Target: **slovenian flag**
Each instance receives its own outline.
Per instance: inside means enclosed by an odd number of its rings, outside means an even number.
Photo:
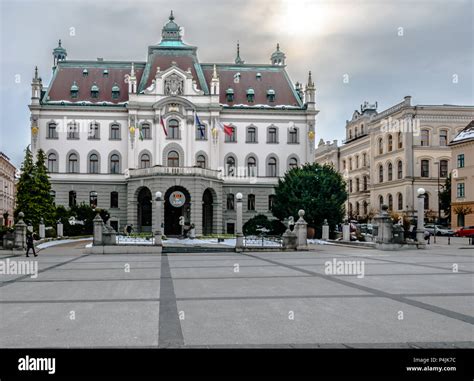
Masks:
[[[160,116],[160,123],[163,129],[165,136],[168,136],[167,130],[165,124],[161,115]]]
[[[200,132],[201,138],[204,138],[205,136],[205,125],[201,123],[201,122],[196,112],[195,116],[195,120],[197,127]]]
[[[233,130],[232,126],[218,122],[218,126],[223,130],[223,132],[229,136],[232,136],[233,134]]]

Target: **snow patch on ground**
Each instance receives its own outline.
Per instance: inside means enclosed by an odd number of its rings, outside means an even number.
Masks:
[[[40,249],[44,249],[50,247],[63,244],[72,242],[85,241],[92,240],[92,238],[81,238],[77,239],[71,239],[55,240],[42,243],[36,246],[36,247]]]
[[[317,239],[309,239],[307,240],[308,244],[321,245],[333,245],[333,243]]]

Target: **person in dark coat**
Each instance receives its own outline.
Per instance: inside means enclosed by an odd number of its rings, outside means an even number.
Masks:
[[[34,242],[34,233],[30,233],[32,234],[28,234],[26,240],[27,248],[26,253],[26,257],[29,257],[29,252],[31,248],[35,257],[37,256],[37,255],[35,251]]]

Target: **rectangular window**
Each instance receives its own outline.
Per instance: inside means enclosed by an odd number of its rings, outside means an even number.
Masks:
[[[110,139],[113,140],[119,140],[121,139],[120,134],[120,126],[116,124],[114,124],[111,126],[110,133]]]
[[[90,125],[89,132],[89,139],[97,140],[100,138],[99,135],[99,126],[97,123],[93,123]]]
[[[110,208],[118,208],[118,192],[114,191],[115,192],[111,192],[111,195]]]
[[[247,130],[247,137],[246,142],[249,143],[255,143],[257,142],[256,135],[256,129],[253,127],[249,127]]]
[[[465,164],[464,154],[459,154],[457,157],[457,167],[460,168],[464,168]]]
[[[295,128],[289,130],[288,141],[289,144],[297,144],[298,142],[298,130]]]
[[[269,195],[268,198],[268,210],[271,211],[272,211],[275,199],[275,195]]]
[[[268,136],[267,143],[278,143],[277,130],[277,129],[272,127],[268,129]]]
[[[463,183],[458,183],[457,186],[457,198],[464,198],[465,196],[465,184]]]
[[[97,192],[93,191],[91,191],[90,194],[90,205],[92,208],[96,208],[97,206],[98,197]]]
[[[255,195],[251,194],[249,195],[248,196],[248,210],[250,211],[254,211],[255,209]]]
[[[446,160],[441,160],[439,166],[440,164],[439,170],[440,172],[439,176],[443,178],[447,177],[448,175],[448,161]]]
[[[421,177],[429,177],[429,161],[427,160],[422,160],[421,163]]]
[[[50,139],[57,139],[58,135],[57,137],[56,124],[54,123],[49,123],[48,126],[48,136],[46,136]]]
[[[229,134],[225,134],[225,142],[236,142],[236,128],[232,126],[230,127],[232,132],[229,136]]]
[[[235,234],[235,224],[233,223],[227,223],[226,226],[226,233],[229,234]]]
[[[441,130],[440,133],[440,146],[447,146],[448,135],[447,130]]]
[[[228,193],[226,201],[227,200],[226,206],[227,210],[234,210],[234,196],[233,194],[229,194]]]
[[[421,130],[421,146],[429,146],[429,130],[423,129],[425,130]]]

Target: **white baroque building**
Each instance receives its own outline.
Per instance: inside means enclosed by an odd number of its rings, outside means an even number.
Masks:
[[[425,205],[426,217],[433,220],[447,218],[439,209],[439,193],[453,167],[452,153],[448,143],[474,118],[474,105],[411,105],[411,96],[406,96],[401,102],[381,112],[377,111],[377,104],[364,103],[359,110],[355,110],[345,126],[346,138],[340,147],[336,141],[320,141],[315,151],[315,162],[332,165],[342,174],[347,183],[348,199],[346,205],[347,217],[362,220],[368,218],[379,212],[382,204],[388,205],[391,211],[411,217],[416,215],[417,188],[425,188]]]
[[[163,29],[161,42],[148,47],[146,62],[66,60],[67,52],[60,44],[53,52],[54,62],[52,79],[48,87],[44,86],[36,71],[32,82],[31,115],[31,143],[34,152],[41,148],[45,151],[56,203],[68,206],[84,202],[110,211],[110,224],[118,230],[131,223],[137,231],[152,231],[155,219],[153,201],[155,192],[162,191],[164,198],[165,235],[176,235],[180,233],[179,218],[184,215],[186,223],[195,225],[197,234],[233,232],[235,223],[234,198],[239,191],[244,195],[244,221],[259,213],[270,215],[274,186],[288,168],[314,160],[314,133],[317,111],[315,107],[315,87],[310,74],[306,86],[292,83],[285,69],[285,55],[278,46],[269,64],[246,64],[241,58],[238,46],[235,62],[228,64],[205,64],[198,61],[197,48],[183,43],[181,30],[172,13]]]

